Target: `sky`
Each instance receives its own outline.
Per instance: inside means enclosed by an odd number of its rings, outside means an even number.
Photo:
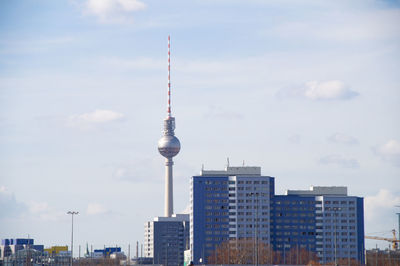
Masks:
[[[174,211],[179,214],[188,210],[190,177],[198,174],[204,164],[204,169],[225,169],[228,157],[231,165],[262,166],[262,174],[275,177],[276,192],[281,195],[288,189],[307,189],[311,186],[347,186],[350,195],[363,197],[365,206],[365,231],[367,235],[391,237],[391,229],[398,229],[396,212],[400,210],[400,179],[400,2],[379,0],[328,1],[306,0],[193,0],[189,1],[121,0],[4,0],[0,5],[0,238],[33,237],[38,245],[70,245],[71,217],[66,211],[80,211],[74,218],[74,252],[87,243],[95,248],[119,245],[125,250],[144,240],[144,223],[164,213],[164,159],[157,151],[157,141],[161,138],[167,103],[167,36],[171,35],[172,112],[176,119],[176,135],[181,141],[181,151],[174,159]],[[366,240],[367,248],[389,246],[385,241]]]

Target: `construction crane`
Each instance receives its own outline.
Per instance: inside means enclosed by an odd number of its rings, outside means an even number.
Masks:
[[[369,239],[382,240],[387,241],[392,243],[392,246],[393,250],[397,250],[398,248],[398,244],[400,241],[396,237],[396,230],[394,229],[392,230],[393,236],[393,238],[389,238],[373,236],[365,236],[365,239]]]

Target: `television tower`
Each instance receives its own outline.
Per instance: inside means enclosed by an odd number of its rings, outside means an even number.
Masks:
[[[161,155],[166,158],[165,161],[165,196],[164,217],[171,217],[173,213],[173,162],[172,158],[178,154],[180,150],[180,141],[174,136],[175,124],[175,118],[171,114],[171,93],[170,70],[170,36],[168,36],[168,91],[167,112],[167,116],[164,120],[164,133],[162,138],[158,142],[158,149]]]

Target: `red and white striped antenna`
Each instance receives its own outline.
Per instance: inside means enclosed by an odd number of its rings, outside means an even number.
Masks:
[[[168,99],[167,112],[167,116],[170,117],[171,117],[171,88],[170,71],[170,35],[168,35]]]

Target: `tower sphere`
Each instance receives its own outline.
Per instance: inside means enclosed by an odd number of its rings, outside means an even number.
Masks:
[[[180,141],[174,136],[169,135],[165,135],[159,140],[158,145],[158,149],[161,155],[167,158],[171,158],[175,156],[179,153],[180,149]]]

